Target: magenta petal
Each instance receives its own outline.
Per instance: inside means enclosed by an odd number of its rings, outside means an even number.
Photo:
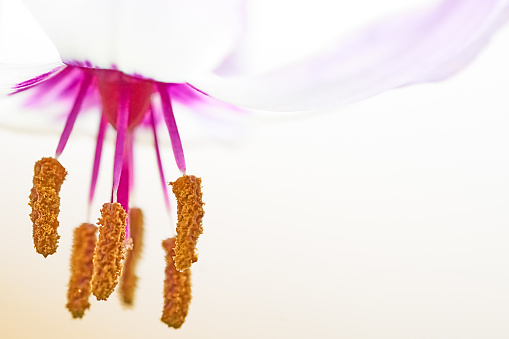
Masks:
[[[184,154],[183,149],[178,130],[174,116],[170,98],[167,85],[162,83],[157,83],[157,87],[161,100],[164,119],[166,123],[170,136],[173,151],[177,166],[182,173],[186,173],[186,167]]]

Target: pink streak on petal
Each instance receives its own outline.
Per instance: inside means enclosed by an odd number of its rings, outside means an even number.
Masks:
[[[88,73],[86,73],[75,101],[72,109],[68,117],[58,145],[56,151],[55,157],[57,158],[60,156],[64,149],[71,133],[82,103],[84,99],[91,81],[92,76]]]
[[[127,89],[121,88],[119,104],[116,125],[117,132],[115,153],[114,157],[113,176],[112,198],[115,203],[116,193],[118,189],[123,165],[124,160],[125,146],[127,134],[127,130],[129,118],[129,99]]]
[[[53,77],[59,75],[63,72],[66,72],[66,66],[61,66],[56,68],[55,68],[50,71],[30,79],[22,82],[13,86],[14,92],[9,95],[13,95],[24,91],[44,82],[47,81]]]
[[[105,134],[107,126],[107,122],[103,115],[101,115],[98,133],[97,138],[95,153],[93,167],[91,182],[89,194],[89,205],[92,204],[95,192],[98,176],[101,160],[102,151]]]
[[[76,83],[77,88],[82,81],[84,72],[79,72],[76,75],[75,68],[66,66],[61,72],[41,83],[37,84],[26,103],[27,106],[34,105],[39,105],[42,101],[48,97],[50,97],[49,101],[53,102],[54,98],[62,97],[62,93],[65,89],[67,98],[72,99],[75,94],[76,88],[69,88],[69,83],[71,80]],[[33,88],[31,87],[26,89]]]
[[[177,166],[181,172],[181,173],[185,174],[186,170],[185,158],[181,141],[176,123],[174,116],[170,98],[168,91],[167,85],[162,83],[157,83],[158,92],[159,92],[162,104],[163,114],[170,136],[173,151]]]
[[[150,107],[150,114],[152,125],[152,129],[154,140],[154,149],[155,147],[157,161],[161,184],[165,201],[165,203],[168,213],[171,209],[167,185],[165,178],[160,152],[158,141],[156,124],[154,115],[154,111],[152,107]]]
[[[192,84],[214,97],[240,106],[264,110],[285,111],[310,110],[332,108],[368,98],[388,90],[415,83],[442,80],[455,74],[471,62],[503,24],[509,20],[509,0],[441,0],[423,9],[391,16],[351,34],[333,45],[326,51],[269,74],[253,75],[249,76],[249,72],[230,77],[215,76],[196,80]]]

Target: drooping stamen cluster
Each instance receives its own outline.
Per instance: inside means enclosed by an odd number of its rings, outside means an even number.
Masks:
[[[93,263],[94,249],[96,245],[96,237],[97,227],[92,224],[85,223],[74,229],[74,238],[71,256],[71,274],[68,289],[67,298],[68,302],[66,306],[74,318],[82,318],[85,311],[90,308],[89,297],[91,293],[91,282],[93,271]]]
[[[138,278],[136,274],[136,267],[140,258],[143,246],[144,225],[143,214],[140,208],[131,208],[129,213],[131,237],[133,244],[133,249],[126,252],[126,257],[122,274],[120,279],[119,288],[119,294],[122,302],[127,306],[133,305],[134,301],[135,290]]]
[[[198,260],[198,256],[196,252],[196,246],[199,235],[203,234],[202,219],[204,215],[201,187],[201,179],[191,175],[185,175],[171,183],[173,192],[177,199],[177,213],[178,217],[177,230],[175,253],[175,265],[178,271],[184,271],[190,268],[192,264]]]
[[[186,167],[182,145],[173,112],[171,95],[176,94],[178,99],[187,103],[196,99],[197,90],[186,84],[168,84],[126,75],[116,70],[93,69],[88,67],[66,66],[59,73],[56,69],[45,82],[33,82],[40,89],[39,96],[55,88],[62,89],[61,97],[67,99],[69,93],[77,93],[56,150],[56,159],[63,152],[82,107],[100,104],[102,110],[93,165],[89,197],[89,209],[93,200],[97,183],[103,145],[108,125],[112,126],[116,132],[111,201],[103,205],[99,222],[99,235],[96,241],[96,226],[86,223],[75,229],[67,307],[75,318],[82,317],[90,305],[88,299],[91,291],[100,300],[106,300],[114,290],[120,279],[120,297],[124,304],[132,306],[137,279],[135,268],[142,248],[143,220],[141,210],[129,207],[129,199],[134,180],[133,140],[136,128],[143,125],[149,125],[153,133],[157,163],[166,205],[169,209],[169,200],[159,148],[156,125],[157,121],[163,120],[167,126],[176,163],[183,176],[171,184],[177,199],[177,237],[163,241],[167,262],[164,294],[165,302],[162,320],[174,329],[183,325],[191,298],[190,265],[198,260],[195,250],[198,237],[202,232],[203,207],[200,178],[185,175]],[[34,241],[37,251],[45,256],[55,253],[59,237],[56,232],[60,201],[58,193],[67,173],[55,158],[44,158],[35,164],[34,185],[30,195],[31,216],[34,226]],[[158,96],[160,100],[159,110],[153,107],[152,95]],[[33,85],[27,84],[18,90],[24,91]],[[162,115],[162,119],[156,117],[156,112]]]
[[[164,298],[164,303],[161,321],[165,323],[170,327],[176,328],[180,328],[184,322],[187,315],[190,303],[192,297],[191,292],[191,271],[188,269],[182,272],[177,270],[174,263],[175,251],[175,238],[170,238],[163,241],[162,244],[166,254],[166,265],[164,286],[164,290],[163,294]]]
[[[92,279],[92,291],[97,300],[106,300],[114,290],[117,284],[122,271],[122,262],[125,250],[124,243],[126,233],[125,231],[127,215],[121,205],[117,203],[105,203],[101,211],[101,217],[98,222],[100,226],[98,240],[95,249],[93,263],[94,271]]]
[[[59,225],[58,216],[60,209],[60,199],[59,194],[61,186],[67,174],[65,169],[55,158],[43,158],[36,162],[34,168],[33,186],[29,197],[32,210],[30,217],[33,224],[33,238],[36,251],[46,257],[56,252],[58,245],[59,236],[57,230]]]

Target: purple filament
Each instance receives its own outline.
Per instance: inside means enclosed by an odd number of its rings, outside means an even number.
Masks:
[[[186,170],[185,158],[181,141],[176,123],[174,116],[170,98],[166,84],[161,83],[157,83],[158,92],[159,92],[162,104],[163,114],[170,136],[173,151],[176,163],[181,173],[185,174]]]
[[[93,201],[97,182],[98,176],[101,160],[102,151],[107,125],[107,121],[103,114],[101,116],[98,133],[94,158],[93,168],[89,194],[89,205],[91,205]]]
[[[168,191],[164,173],[163,169],[158,140],[157,134],[157,130],[155,121],[154,112],[152,106],[148,109],[150,110],[151,124],[153,133],[154,141],[154,148],[155,148],[158,167],[160,178],[161,183],[166,207],[168,212],[170,212],[171,208]]]
[[[116,193],[118,189],[123,165],[123,161],[125,150],[125,144],[126,140],[129,117],[129,97],[126,89],[122,87],[120,95],[120,99],[117,116],[116,127],[117,131],[115,152],[114,156],[113,175],[112,202],[115,202],[116,197]]]
[[[129,178],[129,192],[132,192],[134,188],[134,152],[133,148],[134,142],[134,132],[130,132],[127,141],[127,151],[129,156],[128,157],[128,166],[130,175]]]
[[[92,78],[89,73],[85,73],[85,75],[82,81],[78,94],[76,98],[72,109],[68,117],[63,131],[59,142],[57,148],[55,157],[57,158],[60,156],[64,149],[71,133],[78,114],[80,110],[83,101],[85,97]]]
[[[126,151],[123,158],[121,174],[119,182],[118,190],[117,195],[117,202],[121,204],[121,205],[129,216],[129,202],[130,180],[131,175],[130,170],[130,159],[132,156],[130,149],[132,148],[126,147]],[[126,239],[130,239],[130,224],[128,216],[126,224]],[[128,135],[126,145],[131,144],[130,140],[130,135]]]

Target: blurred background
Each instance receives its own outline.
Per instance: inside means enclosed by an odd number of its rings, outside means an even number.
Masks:
[[[175,228],[165,211],[154,154],[148,137],[136,147],[136,183],[135,204],[145,212],[146,237],[135,309],[123,310],[116,294],[107,302],[95,302],[82,320],[73,320],[65,307],[72,229],[85,221],[96,121],[77,128],[60,160],[70,174],[61,190],[60,241],[58,253],[45,259],[33,250],[28,202],[35,160],[53,155],[62,126],[42,126],[39,132],[7,124],[0,131],[2,240],[0,250],[0,337],[9,339],[117,337],[122,338],[303,338],[449,338],[507,338],[509,334],[509,148],[509,66],[509,27],[505,27],[467,69],[445,82],[398,89],[336,111],[284,114],[255,112],[237,126],[242,133],[214,135],[179,124],[188,162],[188,172],[202,177],[205,207],[204,232],[198,244],[200,260],[193,268],[193,300],[186,323],[180,330],[169,329],[160,321],[164,264],[161,240],[170,236]],[[251,7],[258,26],[259,41],[272,47],[257,52],[260,68],[271,67],[285,56],[297,59],[321,47],[337,35],[398,10],[424,4],[431,1],[260,1]],[[16,0],[3,0],[0,62],[28,62],[41,59],[54,60],[56,52],[33,30],[36,26]],[[109,199],[113,152],[112,134],[103,154],[103,166],[91,220],[96,220],[101,203]],[[166,136],[160,135],[167,180],[179,177]],[[2,100],[0,115],[16,117],[23,109],[12,100]]]

